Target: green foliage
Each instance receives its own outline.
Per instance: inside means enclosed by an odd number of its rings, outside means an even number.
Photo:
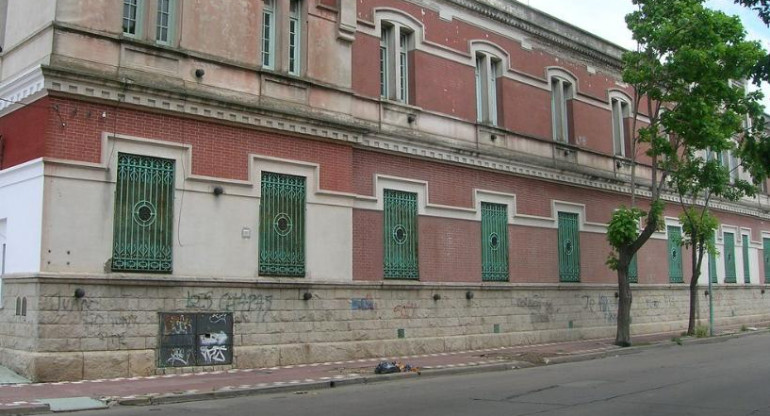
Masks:
[[[704,325],[697,325],[695,329],[695,334],[696,338],[703,338],[708,336],[709,332],[709,327]]]
[[[688,207],[681,213],[679,217],[684,236],[682,243],[687,247],[693,247],[697,248],[701,246],[705,247],[706,252],[712,255],[716,255],[716,248],[714,242],[711,237],[713,236],[719,225],[718,219],[706,208],[699,209],[694,207]]]
[[[746,325],[742,325],[740,328],[740,332],[746,332],[748,331],[748,327]]]
[[[628,208],[621,205],[613,214],[608,226],[607,239],[612,249],[605,263],[611,270],[617,270],[619,267],[619,260],[617,254],[620,248],[631,244],[639,237],[639,220],[647,215],[645,212],[638,208]]]
[[[645,212],[638,208],[629,208],[622,206],[614,211],[608,227],[607,239],[612,247],[620,247],[632,243],[638,235],[639,227],[639,220],[645,216]]]
[[[762,21],[766,24],[770,25],[770,0],[735,0],[735,3],[743,6],[748,7],[756,11]]]
[[[682,341],[680,337],[672,337],[672,342],[673,342],[680,346],[682,345]]]

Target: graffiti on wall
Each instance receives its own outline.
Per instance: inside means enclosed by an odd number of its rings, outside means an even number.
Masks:
[[[232,360],[233,315],[229,312],[219,312],[215,313],[160,313],[160,336],[161,340],[158,361],[158,367],[174,367],[185,366],[230,364]]]
[[[532,324],[541,323],[550,323],[554,316],[560,312],[560,308],[555,307],[552,301],[540,295],[536,294],[535,295],[518,298],[514,300],[516,306],[526,309],[529,313],[530,319]]]
[[[363,298],[351,298],[351,310],[375,310],[375,304],[370,294]]]
[[[204,311],[216,311],[231,312],[235,314],[235,318],[237,322],[265,322],[272,308],[273,296],[258,293],[236,292],[226,292],[220,296],[216,296],[213,291],[193,293],[188,291],[186,298],[185,308],[189,310]]]

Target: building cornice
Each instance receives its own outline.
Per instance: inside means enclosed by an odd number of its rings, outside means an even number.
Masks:
[[[446,0],[447,2],[497,21],[535,36],[550,44],[573,51],[618,70],[622,68],[621,56],[624,49],[592,34],[518,2],[498,0]],[[551,23],[566,32],[571,32],[566,35],[552,29],[532,23],[532,17],[536,17],[540,21]],[[594,45],[579,42],[580,37],[589,38]],[[599,50],[598,46],[606,47],[605,51]],[[523,19],[524,14],[531,20]],[[498,6],[494,3],[506,3]]]
[[[631,187],[617,180],[605,180],[594,174],[571,171],[557,167],[542,166],[534,157],[531,163],[493,155],[461,151],[437,144],[430,144],[358,128],[340,121],[285,116],[279,112],[269,112],[262,108],[232,105],[223,101],[206,100],[167,91],[154,91],[146,87],[100,81],[95,78],[86,79],[68,76],[66,72],[47,68],[42,71],[32,71],[26,83],[32,85],[43,85],[49,94],[68,96],[79,99],[109,101],[151,110],[175,113],[191,117],[199,117],[242,126],[330,140],[362,148],[439,162],[512,174],[518,176],[630,196]],[[712,203],[712,207],[716,210],[757,217],[770,220],[770,214],[739,204],[721,201]],[[643,186],[638,186],[636,194],[648,198],[652,193]],[[663,199],[670,202],[678,202],[676,195],[666,194]],[[0,86],[0,94],[7,90],[6,86]],[[26,89],[30,92],[36,89]]]
[[[6,110],[15,105],[23,105],[25,100],[43,91],[44,87],[44,78],[40,67],[35,67],[0,85],[0,114],[4,113]]]

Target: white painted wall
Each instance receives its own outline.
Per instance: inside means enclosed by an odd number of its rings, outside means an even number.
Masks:
[[[3,283],[3,275],[5,271],[5,263],[7,242],[6,238],[7,228],[7,220],[3,218],[0,222],[0,309],[3,305],[2,289]]]
[[[260,180],[262,170],[305,176],[307,187],[306,222],[306,279],[316,281],[352,281],[352,198],[348,195],[318,191],[318,165],[253,156],[248,181],[226,181],[190,176],[189,146],[157,142],[136,138],[109,139],[105,136],[103,143],[103,163],[99,165],[67,162],[48,162],[46,166],[45,213],[42,243],[42,270],[47,272],[100,274],[108,272],[107,263],[112,256],[113,219],[117,153],[124,152],[172,159],[176,161],[176,186],[174,202],[173,274],[182,276],[258,278]],[[212,189],[218,185],[224,187],[224,194],[215,197]]]
[[[44,183],[43,176],[44,168],[42,160],[38,159],[24,164],[0,171],[0,219],[4,224],[0,230],[5,236],[6,251],[5,268],[5,274],[22,273],[35,273],[40,271],[41,261],[41,231],[43,211],[43,189]]]

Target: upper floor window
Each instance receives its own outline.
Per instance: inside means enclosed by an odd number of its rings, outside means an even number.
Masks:
[[[267,69],[285,71],[292,75],[300,75],[302,61],[301,56],[303,38],[302,11],[302,0],[264,0],[262,16],[262,27],[261,56],[262,66]]]
[[[739,179],[739,171],[738,167],[739,163],[733,152],[729,150],[721,151],[720,158],[720,163],[728,170],[731,182],[734,182]]]
[[[410,66],[409,51],[413,42],[413,32],[409,29],[397,24],[383,22],[380,45],[380,77],[381,97],[406,103],[409,102]]]
[[[574,94],[574,88],[573,83],[565,78],[553,76],[550,81],[552,96],[552,120],[553,136],[555,141],[565,143],[569,142],[570,133],[569,128],[571,114],[569,113],[568,100],[572,99]]]
[[[170,42],[170,37],[172,25],[172,9],[173,5],[171,0],[158,0],[158,4],[156,16],[156,42],[167,44]]]
[[[492,125],[498,125],[498,81],[497,79],[500,75],[501,61],[497,57],[483,53],[477,53],[475,74],[476,82],[476,97],[477,121],[483,123],[488,123]]]
[[[630,115],[630,106],[627,100],[619,98],[611,98],[612,130],[614,155],[624,157],[626,156],[626,147],[628,140],[627,136],[629,133],[626,127],[626,120]]]
[[[123,0],[122,33],[127,36],[143,39],[154,39],[157,44],[171,45],[174,40],[175,17],[177,4],[177,0]],[[145,22],[154,22],[154,25],[150,23],[146,25]]]
[[[122,29],[124,34],[134,36],[140,34],[139,25],[142,22],[139,20],[140,12],[141,0],[124,0],[123,5],[123,20]]]
[[[275,7],[274,0],[265,0],[263,8],[262,35],[262,66],[269,69],[274,69],[275,55],[274,45],[275,39],[275,24],[274,20],[275,12]]]
[[[290,0],[289,27],[289,73],[295,75],[299,75],[300,63],[300,51],[301,45],[300,38],[301,30],[300,7],[300,0]]]

